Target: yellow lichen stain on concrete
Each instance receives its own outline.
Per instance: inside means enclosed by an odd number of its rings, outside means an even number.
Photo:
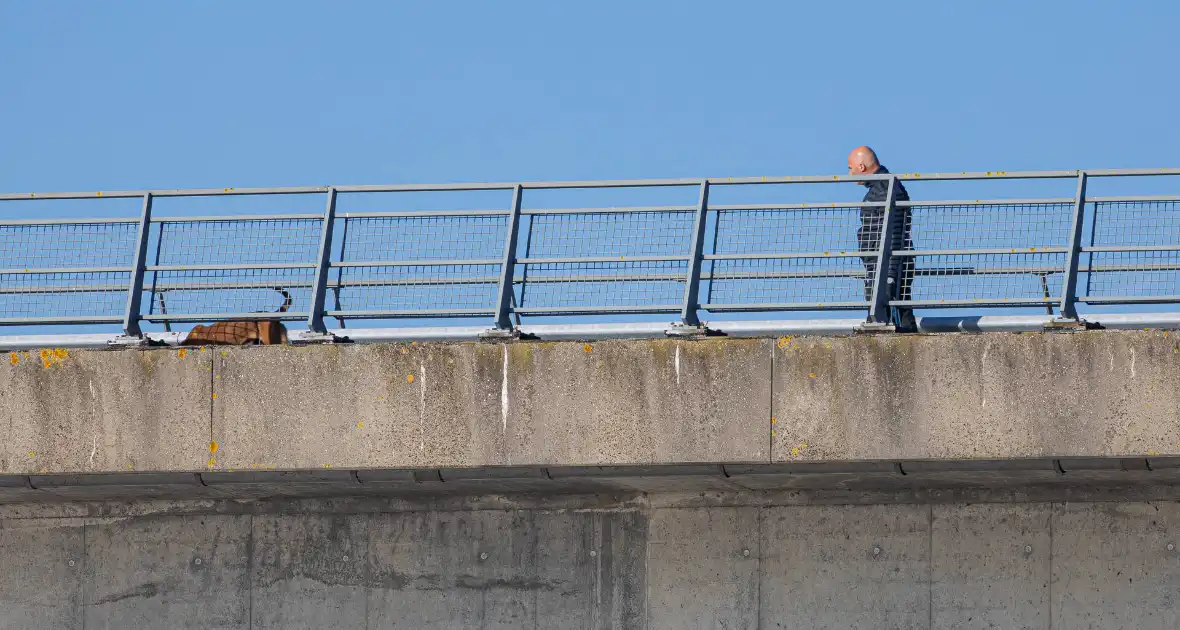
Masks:
[[[217,441],[212,441],[209,446],[210,452],[211,454],[215,454],[219,449],[219,445]]]
[[[415,378],[413,374],[408,374],[406,379],[408,383],[412,384],[414,382]]]
[[[54,349],[41,349],[40,356],[44,368],[49,368],[59,364],[69,357],[68,351],[63,348],[56,348]]]
[[[178,350],[177,354],[179,358],[183,359],[186,358],[187,354],[187,349],[181,348],[183,349]]]

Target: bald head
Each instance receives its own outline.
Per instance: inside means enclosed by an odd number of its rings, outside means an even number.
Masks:
[[[848,166],[850,175],[864,175],[876,173],[880,168],[880,164],[874,151],[869,146],[860,146],[853,150],[848,157]]]

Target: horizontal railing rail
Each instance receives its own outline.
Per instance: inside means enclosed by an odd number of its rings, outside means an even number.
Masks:
[[[1178,176],[1180,169],[984,172],[407,185],[280,187],[0,194],[19,213],[30,200],[141,199],[139,216],[79,218],[0,217],[0,326],[121,325],[127,337],[142,336],[140,324],[253,319],[306,320],[312,332],[325,333],[323,319],[420,321],[486,317],[489,330],[512,331],[524,317],[581,317],[577,326],[605,315],[676,314],[680,328],[701,329],[700,313],[864,311],[866,324],[887,326],[898,309],[1034,307],[1065,321],[1079,321],[1075,305],[1180,304],[1180,195],[1086,196],[1087,182],[1098,178]],[[159,198],[247,197],[262,195],[324,195],[326,211],[153,217]],[[719,191],[771,185],[887,182],[891,193],[885,201],[710,203]],[[699,189],[698,204],[551,207],[523,207],[532,194],[579,189],[691,188]],[[337,211],[338,203],[353,195],[493,192],[512,193],[513,203],[502,208]],[[923,199],[915,182],[1071,180],[1077,180],[1075,196]],[[909,185],[912,199],[897,198],[902,185]]]

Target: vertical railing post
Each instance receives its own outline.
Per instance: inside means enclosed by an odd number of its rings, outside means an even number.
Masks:
[[[340,311],[344,310],[341,303],[340,295],[343,276],[343,266],[337,269],[335,286],[333,291],[334,295],[334,310]],[[341,237],[340,250],[341,259],[343,262],[347,249],[347,238],[349,223],[347,218],[343,221]],[[337,315],[337,322],[340,328],[346,328],[346,321],[343,316]]]
[[[511,314],[513,310],[512,303],[514,288],[515,267],[521,209],[522,187],[519,183],[513,187],[512,205],[508,221],[506,242],[501,265],[495,309],[494,326],[497,331],[509,331],[513,329]]]
[[[143,196],[141,213],[131,274],[123,322],[123,336],[128,337],[142,337],[142,330],[140,324],[142,295],[151,222],[151,214],[153,198],[152,193],[148,192]]]
[[[680,325],[687,327],[701,327],[698,315],[700,278],[703,258],[703,248],[706,230],[708,207],[709,182],[706,180],[701,182],[699,189],[699,198],[695,216],[689,255],[687,276],[681,312]]]
[[[1059,309],[1059,320],[1074,322],[1079,320],[1076,308],[1077,277],[1081,251],[1081,243],[1084,221],[1084,211],[1086,203],[1087,174],[1083,171],[1079,171],[1073,211],[1072,225],[1070,233]]]
[[[312,333],[318,335],[326,335],[327,331],[324,321],[326,287],[330,268],[331,251],[337,196],[337,191],[334,187],[330,187],[327,192],[327,199],[322,225],[321,238],[309,303],[307,326]]]
[[[873,279],[868,320],[871,324],[886,325],[890,323],[890,309],[889,302],[894,292],[889,284],[894,232],[898,226],[894,225],[896,177],[892,176],[889,178],[879,241],[876,253],[876,265]]]

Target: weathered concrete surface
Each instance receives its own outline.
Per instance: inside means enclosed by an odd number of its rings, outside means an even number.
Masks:
[[[10,474],[176,470],[199,470],[206,465],[209,441],[211,353],[191,349],[186,351],[120,352],[68,351],[10,352],[0,369],[0,424],[6,437],[0,453],[0,472]]]
[[[0,629],[15,630],[30,628],[82,628],[83,562],[86,556],[83,537],[83,519],[54,518],[25,520],[11,519],[0,521],[0,562],[4,563],[0,575]]]
[[[1151,483],[1180,483],[1180,345],[1168,332],[1100,332],[1045,334],[963,334],[826,338],[659,340],[582,343],[497,343],[356,345],[213,349],[20,353],[0,370],[0,422],[10,437],[0,451],[0,501],[105,497],[85,475],[122,472],[198,473],[159,484],[118,481],[133,496],[261,496],[287,492],[282,484],[242,474],[276,469],[338,473],[338,479],[303,480],[301,488],[356,492],[445,490],[521,492],[598,487],[652,491],[699,489],[814,487],[862,489],[879,485],[1053,483],[1063,478],[1113,481],[1149,474]],[[710,464],[714,471],[662,474],[647,466]],[[595,471],[613,465],[639,467],[630,473]]]
[[[350,515],[305,515],[283,516],[268,515],[253,517],[251,559],[252,628],[285,628],[294,627],[339,628],[353,627],[357,619],[364,619],[366,607],[366,568],[368,545],[367,518]]]
[[[508,419],[513,463],[564,464],[568,465],[591,464],[751,461],[769,460],[768,419],[770,411],[771,342],[767,340],[708,340],[697,342],[676,341],[518,344],[509,347]]]
[[[1114,628],[1171,629],[1180,627],[1180,565],[1180,503],[1153,504],[1129,503],[1097,506],[1069,504],[1056,508],[1053,524],[1052,618],[1059,627],[1090,629]]]
[[[419,344],[218,350],[212,435],[219,446],[215,469],[292,468],[465,467],[519,464],[579,465],[711,461],[765,461],[769,460],[770,342],[762,340],[717,342],[660,341],[628,343]]]
[[[799,338],[781,340],[775,363],[774,414],[776,421],[774,460],[915,459],[1130,456],[1180,452],[1180,351],[1180,336],[1163,332],[1092,332],[1072,334],[1019,334],[888,336],[837,339]]]
[[[665,509],[652,512],[650,536],[647,549],[649,611],[648,628],[756,628],[758,619],[760,526],[758,508],[718,508],[697,509]]]
[[[772,497],[716,497],[723,505],[693,506],[690,495],[669,496],[664,506],[637,499],[523,497],[499,503],[476,498],[453,503],[316,500],[292,504],[245,502],[140,505],[90,504],[82,511],[113,516],[52,517],[67,506],[0,510],[0,628],[703,628],[1176,628],[1178,621],[1180,502],[806,506],[765,505]]]
[[[929,506],[900,505],[896,506],[870,506],[778,508],[766,509],[761,574],[761,617],[785,628],[928,628],[930,596],[931,546]]]
[[[163,628],[248,628],[251,597],[249,567],[251,534],[249,517],[210,514],[189,518],[148,517],[139,519],[98,519],[86,525],[84,594],[84,627],[88,629]]]
[[[502,378],[502,349],[491,344],[390,345],[228,349],[217,351],[214,383],[213,438],[219,445],[214,469],[384,467],[398,461],[398,467],[463,466],[507,464],[506,441],[500,417],[500,382]]]
[[[974,628],[1050,628],[1049,594],[1051,560],[1054,556],[1051,547],[1051,521],[1053,510],[1049,504],[989,504],[985,505],[940,505],[932,507],[932,563],[931,590],[932,626],[937,627]],[[1084,554],[1084,549],[1065,550],[1063,555]]]

